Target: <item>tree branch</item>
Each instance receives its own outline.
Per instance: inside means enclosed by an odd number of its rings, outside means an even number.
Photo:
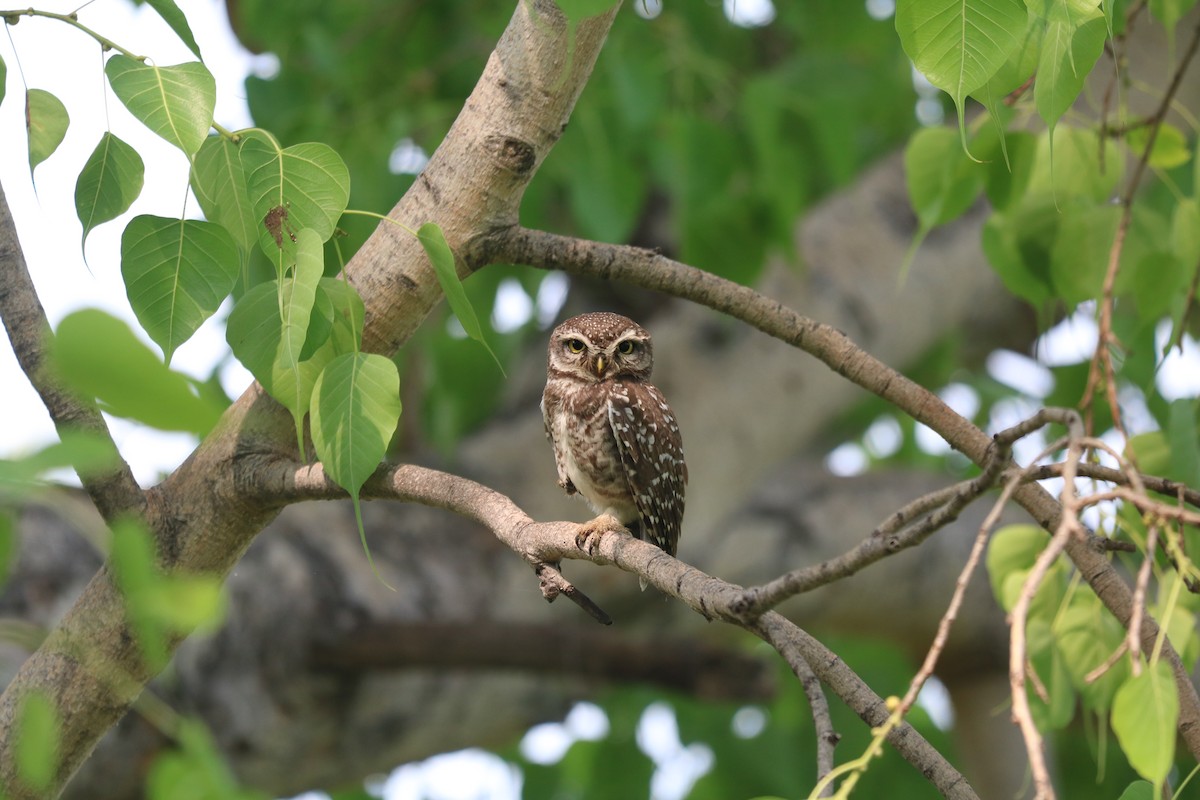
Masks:
[[[312,664],[319,668],[346,671],[389,669],[438,668],[465,670],[516,669],[525,672],[582,677],[591,680],[649,683],[710,701],[764,702],[775,694],[773,674],[764,661],[727,648],[716,647],[689,639],[657,637],[647,641],[633,641],[606,630],[554,624],[427,623],[374,623],[322,643],[313,651]]]
[[[79,474],[82,484],[103,517],[109,521],[122,514],[131,513],[141,515],[147,502],[128,465],[121,457],[104,420],[95,405],[83,402],[63,389],[45,367],[46,348],[53,334],[33,284],[2,187],[0,187],[0,315],[19,365],[42,400],[60,436],[67,430],[84,431],[105,442],[111,450],[116,463],[111,469],[100,474]]]
[[[477,243],[467,256],[476,267],[491,262],[507,262],[618,281],[690,300],[736,318],[771,336],[813,355],[841,376],[884,399],[942,436],[952,447],[983,467],[993,440],[932,393],[865,352],[839,330],[810,319],[756,291],[642,248],[593,242],[513,226]],[[1104,548],[1091,536],[1067,538],[1063,548],[1098,597],[1123,626],[1129,627],[1133,610],[1131,591],[1109,562]],[[1200,758],[1200,697],[1174,647],[1167,640],[1161,652],[1174,671],[1180,698],[1180,733],[1194,757]],[[1013,497],[1046,531],[1058,531],[1062,518],[1062,506],[1041,486],[1031,482],[1015,490]],[[1153,647],[1160,629],[1152,619],[1144,621],[1142,641],[1147,648]]]
[[[713,577],[668,555],[656,546],[615,530],[591,538],[592,550],[585,552],[575,543],[580,524],[565,522],[534,522],[509,497],[465,478],[414,465],[384,465],[364,484],[362,497],[415,502],[456,512],[485,526],[504,544],[531,563],[552,563],[567,559],[583,559],[599,564],[612,564],[643,577],[666,595],[677,598],[707,619],[719,619],[752,632],[781,652],[803,683],[805,668],[798,665],[798,658],[872,728],[887,720],[888,712],[885,703],[838,657],[782,615],[771,611],[746,620],[730,611],[745,592],[743,588]],[[246,486],[248,493],[262,502],[274,504],[344,497],[344,491],[325,476],[321,464],[301,465],[282,459],[264,467],[255,482]],[[891,733],[887,740],[946,797],[964,800],[977,797],[962,775],[906,722]],[[832,748],[831,729],[824,733]]]

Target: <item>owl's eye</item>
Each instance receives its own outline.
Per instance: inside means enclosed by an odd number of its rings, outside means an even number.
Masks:
[[[585,345],[583,341],[577,338],[572,338],[565,341],[565,346],[568,351],[572,353],[581,353],[585,349]]]
[[[617,349],[620,354],[625,355],[631,355],[636,349],[636,343],[631,340],[624,340],[619,343]]]

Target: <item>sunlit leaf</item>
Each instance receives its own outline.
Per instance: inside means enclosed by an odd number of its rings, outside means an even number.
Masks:
[[[297,232],[305,228],[313,229],[323,243],[331,236],[348,203],[350,183],[349,173],[340,156],[326,144],[304,143],[281,149],[274,141],[260,134],[247,134],[241,146],[242,162],[249,189],[249,196],[257,226],[257,238],[263,250],[280,273],[294,257]]]
[[[124,213],[138,197],[144,185],[144,164],[142,158],[133,147],[109,132],[105,132],[80,172],[75,189],[75,204],[78,217],[83,227],[82,244],[86,244],[88,235],[95,227]]]
[[[121,269],[130,303],[144,329],[162,349],[168,365],[177,348],[191,336],[214,313],[233,289],[237,279],[239,260],[235,245],[224,227],[211,222],[174,219],[142,215],[131,220],[123,233],[121,248]]]
[[[1052,132],[1059,119],[1074,102],[1078,96],[1088,75],[1102,52],[1107,33],[1107,27],[1099,9],[1093,9],[1096,15],[1081,24],[1065,10],[1051,14],[1042,43],[1034,91],[1037,111]],[[1066,10],[1070,4],[1058,2],[1053,7]]]
[[[1178,128],[1164,121],[1159,126],[1148,160],[1149,166],[1159,169],[1172,169],[1188,162],[1193,157],[1186,138]],[[1138,127],[1126,133],[1126,142],[1136,157],[1141,158],[1146,150],[1150,132],[1149,127]]]
[[[105,70],[115,94],[132,114],[152,131],[190,156],[199,149],[212,126],[216,95],[214,78],[203,64],[192,62],[165,67],[144,63],[119,54],[108,59]]]
[[[196,42],[186,18],[183,12],[173,0],[145,0],[146,4],[154,9],[180,38],[197,58],[203,60],[200,50]]]
[[[1144,667],[1140,675],[1126,680],[1117,692],[1112,706],[1111,723],[1117,738],[1131,765],[1143,777],[1159,786],[1173,766],[1179,708],[1178,695],[1173,673],[1168,665],[1160,662]]]
[[[42,692],[32,691],[21,700],[16,724],[15,755],[17,773],[21,782],[38,793],[46,792],[51,786],[59,765],[60,729],[59,714],[51,700]]]
[[[1145,781],[1135,781],[1125,788],[1118,800],[1154,800],[1154,785]]]
[[[1021,0],[900,0],[896,3],[895,24],[903,48],[916,67],[932,84],[950,95],[958,111],[961,143],[966,150],[964,110],[965,99],[990,80],[1022,44],[1029,19],[1025,5]]]
[[[31,172],[57,149],[65,137],[69,124],[69,116],[65,107],[56,96],[47,91],[39,89],[29,89],[26,95],[26,122],[29,164]]]
[[[1013,573],[1023,573],[1031,568],[1048,543],[1047,533],[1039,527],[1032,525],[1008,525],[996,531],[989,544],[986,557],[986,567],[995,597],[1000,601],[1005,595],[1003,584]],[[1005,605],[1005,610],[1010,612],[1011,606]]]
[[[99,310],[86,309],[69,314],[59,325],[52,346],[52,362],[68,387],[84,397],[97,399],[104,410],[163,430],[190,431],[202,436],[208,432],[222,411],[196,394],[188,378],[171,370],[144,344],[139,340],[125,323]]]

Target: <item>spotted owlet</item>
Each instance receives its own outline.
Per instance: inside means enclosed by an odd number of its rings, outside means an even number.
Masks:
[[[559,485],[569,494],[580,493],[598,515],[611,515],[637,537],[654,544],[672,556],[676,553],[683,514],[687,471],[677,422],[662,393],[649,381],[653,360],[650,333],[626,317],[610,312],[587,313],[564,321],[551,334],[548,351],[547,382],[541,404],[547,435],[553,445]]]

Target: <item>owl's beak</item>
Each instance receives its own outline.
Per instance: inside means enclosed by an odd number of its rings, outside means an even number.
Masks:
[[[602,377],[607,362],[602,354],[595,359],[595,372],[598,377]]]

